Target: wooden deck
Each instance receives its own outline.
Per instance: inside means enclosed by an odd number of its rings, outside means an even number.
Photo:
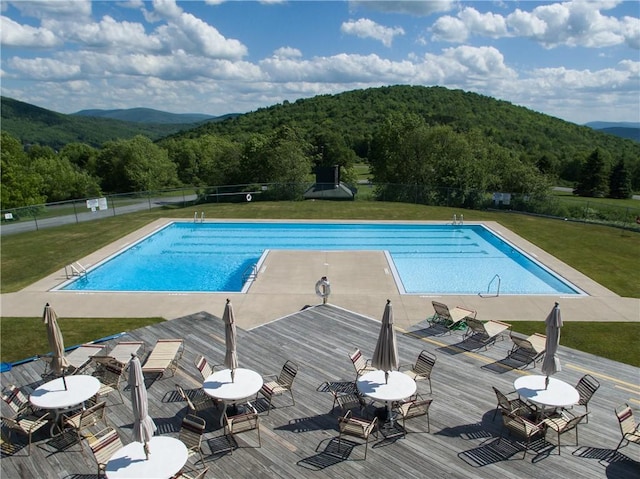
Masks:
[[[505,359],[512,344],[508,338],[485,350],[467,351],[460,332],[445,334],[423,322],[406,331],[398,331],[398,347],[402,363],[412,363],[423,348],[438,356],[432,377],[434,401],[430,411],[431,433],[426,432],[424,417],[408,422],[409,435],[374,439],[364,462],[364,442],[351,438],[337,449],[337,411],[332,409],[332,397],[326,390],[327,382],[353,381],[356,375],[347,355],[356,346],[369,358],[374,349],[380,322],[329,305],[312,307],[248,331],[238,330],[239,365],[266,374],[279,372],[285,360],[294,360],[300,367],[294,386],[295,407],[287,395],[274,398],[275,408],[266,416],[264,400],[256,402],[261,414],[262,447],[257,449],[257,436],[249,432],[238,436],[238,448],[230,455],[219,425],[219,412],[214,410],[201,414],[207,421],[204,451],[210,478],[264,477],[295,478],[393,477],[502,478],[542,477],[549,478],[640,478],[640,448],[631,444],[613,458],[608,457],[621,438],[613,408],[627,401],[637,412],[640,396],[639,369],[562,347],[559,352],[563,368],[556,376],[572,384],[588,371],[602,383],[590,404],[590,423],[579,425],[579,446],[563,446],[559,456],[553,433],[535,444],[535,452],[529,452],[524,460],[517,443],[507,438],[500,441],[501,418],[492,419],[496,402],[491,386],[511,392],[514,378],[539,371],[539,367],[516,371]],[[224,357],[224,327],[220,318],[203,312],[130,332],[119,340],[144,340],[147,354],[158,338],[184,338],[185,350],[175,377],[147,378],[151,413],[158,427],[158,434],[176,436],[187,407],[175,394],[176,382],[188,390],[201,386],[193,360],[197,354],[204,354],[211,363],[221,363]],[[96,466],[88,447],[84,456],[78,444],[66,448],[63,438],[51,439],[45,433],[36,435],[31,457],[23,447],[1,457],[1,476],[8,478],[66,478],[87,479],[96,477]],[[128,388],[124,387],[124,405],[115,393],[108,397],[108,420],[118,429],[125,443],[130,442],[132,421]],[[13,383],[30,388],[36,387],[44,366],[36,361],[12,368],[1,376],[3,388]],[[573,431],[562,437],[563,444],[575,444]],[[418,391],[429,397],[428,384],[419,383]],[[107,351],[118,341],[107,343]]]

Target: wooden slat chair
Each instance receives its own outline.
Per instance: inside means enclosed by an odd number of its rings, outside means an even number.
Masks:
[[[2,399],[11,409],[16,415],[25,414],[33,414],[37,415],[46,413],[44,411],[36,410],[32,407],[27,396],[22,391],[18,386],[12,384],[12,385],[7,386],[2,394]]]
[[[518,337],[511,332],[510,336],[513,346],[509,353],[509,357],[523,363],[525,367],[531,363],[535,366],[536,363],[544,358],[546,343],[546,336],[539,333],[535,333],[525,338]]]
[[[87,438],[89,446],[97,463],[98,471],[97,477],[99,478],[104,471],[109,460],[113,455],[124,446],[116,430],[112,426],[104,429],[95,435]]]
[[[432,301],[432,305],[434,309],[435,314],[427,319],[430,325],[441,325],[446,327],[450,331],[458,329],[463,329],[466,322],[467,317],[476,318],[477,311],[457,306],[451,310],[446,304],[435,301]]]
[[[467,329],[463,338],[465,340],[472,340],[485,348],[495,343],[498,338],[503,338],[504,333],[510,330],[511,324],[495,320],[490,320],[484,322],[474,318],[468,317],[466,318]]]
[[[204,458],[202,452],[202,440],[206,425],[205,420],[195,415],[189,414],[183,418],[179,434],[179,439],[184,443],[187,448],[189,457],[199,453],[199,455],[203,465],[204,463]]]
[[[348,411],[352,410],[357,409],[360,415],[362,416],[367,408],[367,404],[365,400],[361,395],[356,392],[350,393],[337,394],[334,401],[334,406],[336,403],[339,407],[343,415]]]
[[[561,435],[575,429],[576,447],[578,444],[578,424],[589,414],[587,413],[580,415],[574,415],[564,410],[561,415],[557,417],[552,417],[544,419],[543,422],[547,427],[555,431],[557,434],[558,454],[561,455],[561,444],[560,439]]]
[[[544,436],[545,432],[544,423],[539,423],[537,424],[529,420],[522,416],[516,415],[503,410],[502,412],[503,424],[503,428],[500,435],[499,442],[501,441],[505,430],[507,430],[509,434],[513,433],[525,439],[525,443],[523,459],[526,457],[526,454],[529,449],[532,439],[538,436]]]
[[[366,460],[369,438],[373,434],[377,439],[378,431],[378,426],[377,417],[375,417],[371,420],[369,420],[352,416],[351,411],[347,411],[343,416],[338,418],[339,435],[338,438],[338,451],[340,450],[342,435],[348,435],[360,438],[366,440],[364,459]]]
[[[190,398],[180,385],[176,384],[176,389],[178,393],[187,404],[189,411],[189,413],[197,416],[199,412],[207,410],[211,408],[217,407],[216,401],[212,398],[204,393],[204,391],[197,395]]]
[[[531,406],[519,398],[520,397],[509,398],[509,394],[515,393],[515,391],[506,394],[502,392],[495,387],[492,387],[497,399],[497,405],[492,419],[494,419],[498,411],[501,410],[508,413],[528,417],[534,417],[537,411]]]
[[[103,363],[101,367],[96,369],[93,375],[99,379],[100,383],[100,388],[98,392],[98,397],[102,397],[114,392],[119,393],[121,404],[125,403],[120,388],[120,383],[124,374],[125,364],[113,359],[109,361]]]
[[[417,396],[399,404],[395,409],[402,418],[402,425],[405,437],[406,435],[406,420],[422,416],[426,416],[427,426],[427,432],[430,432],[430,428],[429,409],[434,399],[425,399],[418,395]]]
[[[261,447],[260,426],[260,419],[256,409],[249,403],[245,406],[248,412],[232,416],[228,416],[225,410],[224,419],[224,433],[227,437],[229,441],[231,453],[233,454],[233,445],[232,438],[235,442],[235,435],[247,431],[256,430],[258,439],[258,447]]]
[[[348,355],[356,371],[357,377],[369,372],[377,370],[371,364],[371,359],[365,359],[360,349],[356,348],[356,349]]]
[[[619,406],[614,410],[618,421],[622,437],[613,453],[614,456],[621,447],[625,447],[630,443],[640,445],[640,424],[636,424],[633,412],[629,405],[625,403],[624,405]]]
[[[600,384],[594,377],[586,373],[578,382],[575,387],[579,394],[579,400],[577,404],[579,406],[585,406],[585,412],[589,413],[588,404],[592,397],[599,388]],[[587,414],[586,418],[585,423],[588,423],[589,418]]]
[[[49,415],[42,415],[38,416],[31,414],[22,414],[13,418],[9,417],[0,417],[2,423],[3,429],[8,431],[7,442],[12,443],[11,438],[13,432],[27,436],[28,440],[28,455],[30,455],[33,434],[48,424],[49,419]]]
[[[143,373],[153,373],[163,375],[167,370],[171,370],[174,375],[178,365],[178,360],[182,357],[182,353],[184,348],[184,341],[181,339],[158,339],[153,349],[147,358],[142,368]]]
[[[414,365],[409,365],[412,369],[401,371],[403,372],[416,381],[428,380],[430,389],[430,393],[432,393],[431,378],[431,374],[436,361],[436,356],[424,349],[419,355]],[[401,365],[399,369],[402,370],[407,365]]]
[[[63,425],[72,429],[77,436],[78,443],[84,438],[89,437],[92,435],[89,430],[101,422],[107,427],[109,426],[106,415],[106,402],[103,401],[92,406],[86,409],[69,416],[63,416]]]
[[[256,402],[258,398],[258,394],[262,394],[268,401],[267,415],[269,414],[271,407],[273,398],[281,395],[286,392],[290,393],[292,400],[292,405],[295,405],[295,400],[292,389],[293,383],[298,371],[298,366],[288,359],[283,366],[281,372],[278,376],[274,375],[267,375],[263,378],[271,380],[266,380],[261,388],[256,395]]]

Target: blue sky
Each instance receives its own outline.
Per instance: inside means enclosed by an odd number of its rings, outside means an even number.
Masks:
[[[145,107],[178,113],[202,113],[218,115],[234,112],[242,113],[296,99],[372,87],[400,84],[448,87],[487,95],[576,123],[592,121],[640,121],[640,1],[582,0],[559,2],[523,1],[265,1],[261,2],[213,0],[182,2],[171,0],[141,1],[8,1],[1,1],[1,94],[66,114],[89,108],[107,109]]]

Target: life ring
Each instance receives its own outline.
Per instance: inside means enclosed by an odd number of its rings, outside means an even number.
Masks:
[[[331,289],[329,281],[325,278],[319,279],[315,286],[315,291],[318,296],[324,298],[328,298],[331,292]]]
[[[246,196],[246,200],[247,202],[251,202],[252,200],[252,196],[249,192]]]

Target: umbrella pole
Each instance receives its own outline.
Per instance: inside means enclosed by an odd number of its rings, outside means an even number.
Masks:
[[[550,380],[548,374],[545,378],[545,390],[547,390],[548,389],[549,381]]]
[[[236,371],[234,367],[232,370],[231,368],[231,380],[233,384],[235,377],[235,373]]]
[[[144,441],[143,449],[144,449],[145,454],[147,461],[149,458],[150,453],[149,449],[149,445],[147,441]]]
[[[67,385],[65,376],[65,372],[63,368],[62,373],[62,379],[65,391],[67,390]]]

